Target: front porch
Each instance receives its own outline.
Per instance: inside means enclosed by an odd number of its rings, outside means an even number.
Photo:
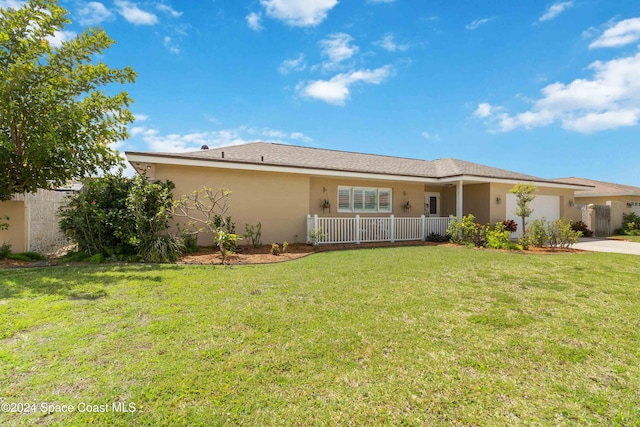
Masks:
[[[448,225],[453,220],[453,216],[443,217],[427,217],[423,214],[419,217],[396,217],[392,215],[385,217],[362,217],[358,214],[353,217],[322,217],[308,214],[307,219],[307,243],[328,244],[384,242],[411,241],[425,241],[430,234],[445,236]]]

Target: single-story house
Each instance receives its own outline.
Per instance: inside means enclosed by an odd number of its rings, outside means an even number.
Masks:
[[[18,253],[28,251],[33,251],[45,254],[51,254],[71,244],[59,229],[57,210],[66,203],[67,196],[78,192],[82,188],[82,184],[75,184],[67,187],[54,190],[46,190],[40,189],[36,192],[31,194],[15,194],[10,201],[0,202],[0,222],[7,222],[9,226],[8,230],[0,231],[0,244],[11,244],[11,252]],[[9,217],[8,221],[3,219]]]
[[[633,212],[640,216],[640,187],[626,185],[583,178],[575,177],[557,179],[558,181],[590,186],[590,188],[586,188],[575,191],[575,203],[583,206],[591,205],[610,206],[610,230],[612,231],[622,226],[622,215]]]
[[[260,142],[246,144],[209,149],[205,145],[200,151],[180,153],[126,152],[126,158],[137,171],[151,179],[170,180],[175,183],[174,197],[179,198],[205,186],[216,188],[224,187],[232,191],[228,213],[236,224],[238,234],[243,234],[246,224],[262,224],[262,243],[308,241],[309,230],[319,228],[335,237],[324,241],[365,241],[354,229],[335,231],[341,227],[353,227],[345,224],[346,219],[366,217],[375,228],[384,227],[386,235],[401,236],[391,223],[383,223],[384,218],[415,218],[413,223],[405,222],[407,227],[420,227],[424,234],[425,220],[418,220],[423,216],[430,219],[473,214],[479,223],[491,223],[515,218],[515,196],[508,192],[517,183],[533,183],[537,188],[537,196],[533,203],[534,217],[543,216],[551,220],[564,217],[579,221],[581,212],[574,208],[574,191],[589,188],[581,184],[550,180],[452,158],[437,159],[432,161]],[[434,230],[444,235],[446,221]],[[358,223],[355,229],[363,232],[364,225]],[[185,224],[183,218],[174,218],[175,222]],[[338,234],[348,236],[340,240]]]

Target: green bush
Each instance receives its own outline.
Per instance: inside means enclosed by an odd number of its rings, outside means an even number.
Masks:
[[[472,245],[478,247],[484,247],[487,243],[487,233],[491,226],[478,224],[474,215],[470,214],[463,217],[461,222],[454,218],[449,224],[447,231],[447,235],[450,236],[450,242],[457,244]]]
[[[640,216],[633,212],[627,214],[623,214],[623,221],[621,229],[616,229],[616,234],[637,236],[640,235]]]
[[[543,248],[547,244],[548,238],[547,232],[546,221],[544,217],[541,219],[536,219],[531,222],[529,235],[530,243],[535,247]]]
[[[426,241],[433,242],[445,242],[451,240],[451,236],[444,236],[433,232],[426,236]]]
[[[280,254],[280,247],[277,243],[273,243],[270,250],[271,254],[277,256]]]
[[[511,241],[511,231],[506,227],[510,225],[503,222],[498,222],[500,223],[496,223],[494,227],[489,229],[486,234],[487,242],[486,246],[490,248],[499,249],[508,249],[506,250],[518,249],[518,245]]]
[[[11,245],[6,243],[5,243],[0,246],[0,260],[6,259],[11,253]]]
[[[261,229],[261,222],[257,222],[259,223],[256,225],[245,224],[245,238],[249,239],[249,243],[252,247],[257,248],[262,246],[261,239],[262,230]]]
[[[182,238],[182,244],[184,248],[184,252],[189,253],[194,253],[199,251],[197,232],[191,232],[184,230],[181,232]]]
[[[104,177],[88,179],[84,184],[84,190],[71,198],[68,204],[60,209],[60,227],[64,234],[78,245],[78,250],[91,256],[102,254],[101,262],[106,259],[111,260],[131,259],[132,255],[138,255],[147,262],[165,262],[175,260],[182,245],[174,242],[175,238],[163,233],[167,230],[169,221],[172,216],[173,201],[171,191],[175,187],[170,181],[150,183],[145,177],[138,175],[132,179],[117,175],[108,175]]]

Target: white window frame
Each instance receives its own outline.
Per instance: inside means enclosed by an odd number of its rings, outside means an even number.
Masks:
[[[392,213],[393,209],[393,192],[391,188],[366,187],[356,186],[338,186],[338,212],[345,213]],[[359,208],[354,207],[355,193],[358,192],[362,192],[363,193],[375,191],[375,206],[373,209]],[[340,206],[340,192],[346,190],[349,194],[349,207],[347,208]],[[389,197],[388,208],[381,207],[380,202],[381,194],[388,193]],[[365,199],[363,196],[363,204]]]

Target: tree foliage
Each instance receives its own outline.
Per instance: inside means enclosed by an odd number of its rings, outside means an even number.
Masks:
[[[135,82],[136,73],[129,67],[113,70],[97,58],[114,43],[102,29],[91,28],[58,46],[52,44],[53,37],[70,22],[66,17],[67,11],[58,5],[56,0],[27,0],[20,8],[0,9],[0,125],[0,200],[8,200],[13,193],[33,192],[40,188],[51,188],[63,185],[71,179],[79,179],[111,168],[121,162],[120,155],[108,145],[127,138],[127,126],[134,118],[128,107],[132,101],[126,92],[111,94],[106,90],[114,83],[124,84]]]
[[[533,209],[530,207],[530,203],[535,199],[535,195],[536,187],[531,184],[519,183],[509,191],[516,196],[517,202],[517,208],[513,213],[522,219],[522,228],[523,236],[528,233],[526,227],[527,223],[526,219],[533,213]]]

